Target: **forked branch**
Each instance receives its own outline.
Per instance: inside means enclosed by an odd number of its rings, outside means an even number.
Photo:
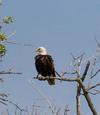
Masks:
[[[34,77],[34,79],[40,79],[44,80],[53,79],[64,81],[73,82],[77,82],[79,84],[83,91],[83,93],[88,104],[88,105],[90,108],[93,114],[94,115],[98,115],[98,114],[95,108],[89,95],[88,92],[83,84],[82,80],[81,79],[76,77],[77,78],[72,78],[58,77],[52,77],[48,78],[50,77],[45,77],[41,76],[41,77],[36,78],[38,77]]]

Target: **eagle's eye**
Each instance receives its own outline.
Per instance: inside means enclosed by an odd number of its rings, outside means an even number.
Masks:
[[[35,51],[37,52],[41,52],[41,48],[39,48]]]

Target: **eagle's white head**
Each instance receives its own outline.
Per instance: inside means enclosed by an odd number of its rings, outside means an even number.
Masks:
[[[47,51],[46,48],[42,47],[38,47],[36,50],[36,53],[39,55],[47,55]]]

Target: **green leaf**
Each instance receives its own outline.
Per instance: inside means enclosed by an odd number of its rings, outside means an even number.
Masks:
[[[7,50],[6,49],[5,45],[1,44],[0,45],[0,57],[4,56]]]
[[[11,16],[5,16],[3,20],[3,23],[8,24],[13,23],[13,17]]]
[[[7,39],[7,35],[5,33],[1,32],[0,33],[0,41],[8,40]]]

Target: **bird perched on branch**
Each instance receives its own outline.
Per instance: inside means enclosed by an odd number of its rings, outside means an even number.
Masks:
[[[40,75],[44,77],[50,77],[48,78],[52,77],[56,77],[55,73],[55,69],[53,60],[51,56],[47,54],[47,52],[46,48],[42,47],[38,47],[36,50],[37,55],[35,57],[35,63],[36,69],[38,73],[37,77]],[[55,79],[47,79],[47,80],[50,86],[51,85],[55,85]]]

